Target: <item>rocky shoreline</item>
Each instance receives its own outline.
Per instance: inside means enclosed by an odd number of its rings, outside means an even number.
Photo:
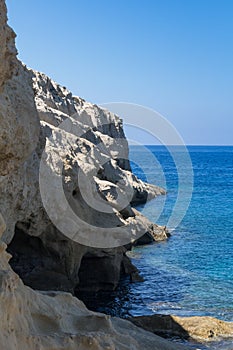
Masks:
[[[210,342],[217,341],[223,339],[233,339],[233,322],[226,322],[212,317],[202,316],[184,317],[180,317],[172,315],[168,315],[154,314],[156,315],[133,317],[129,318],[130,321],[139,327],[156,334],[161,336],[167,338],[179,337],[181,339],[185,339],[190,341],[194,340],[200,342]]]
[[[60,290],[73,292],[80,287],[95,290],[116,288],[122,273],[132,274],[132,279],[137,278],[136,268],[132,266],[126,254],[131,247],[127,239],[115,248],[97,248],[86,246],[64,235],[49,218],[42,202],[39,177],[41,157],[46,145],[46,164],[55,176],[62,157],[64,191],[68,202],[84,223],[76,227],[79,233],[87,229],[85,223],[95,226],[97,231],[100,225],[122,227],[122,236],[128,237],[135,228],[145,233],[141,239],[148,242],[157,239],[166,238],[166,230],[150,222],[131,206],[148,200],[166,192],[162,189],[142,182],[132,174],[128,158],[128,145],[124,133],[121,119],[115,115],[78,97],[43,74],[27,69],[11,54],[12,78],[5,83],[6,96],[14,91],[16,101],[7,100],[9,118],[16,114],[27,116],[28,120],[19,119],[14,123],[16,131],[3,122],[1,132],[8,146],[8,154],[4,155],[4,174],[0,189],[0,209],[6,222],[6,231],[3,237],[4,242],[8,244],[8,250],[13,257],[9,263],[29,287],[42,290]],[[98,212],[87,204],[80,193],[79,172],[91,177],[90,186],[102,197],[112,212],[108,214]],[[78,137],[65,128],[62,124],[67,122],[75,130],[81,130],[82,135]],[[122,201],[127,202],[127,197],[130,192],[133,196],[123,211],[119,206],[119,192]],[[84,278],[80,281],[79,271],[84,277],[91,267],[93,273],[89,281]],[[21,163],[15,150],[22,148],[22,143],[25,147],[20,153]],[[19,129],[24,136],[28,133],[28,140],[18,137]],[[11,46],[13,47],[14,35],[13,33]],[[92,268],[98,265],[98,271]],[[17,103],[22,98],[22,105]],[[68,150],[63,144],[68,143]],[[58,148],[61,154],[57,155]],[[92,171],[94,176],[89,175]],[[11,135],[8,140],[9,131]],[[100,142],[101,147],[97,147]]]
[[[122,274],[128,274],[133,282],[140,279],[139,271],[134,267],[126,253],[135,244],[144,244],[168,238],[169,234],[165,228],[152,223],[135,210],[133,206],[165,193],[164,189],[142,182],[132,174],[128,158],[128,146],[123,129],[122,120],[114,114],[71,94],[66,88],[59,85],[43,74],[30,70],[18,60],[15,45],[15,33],[7,24],[7,14],[5,0],[0,0],[0,239],[0,308],[1,312],[0,327],[0,348],[10,350],[88,349],[181,350],[187,347],[170,342],[152,333],[174,332],[178,331],[169,321],[163,322],[155,317],[150,319],[142,318],[128,321],[89,311],[80,300],[72,296],[77,290],[85,291],[112,290],[116,288]],[[94,226],[98,237],[98,228],[118,227],[122,235],[123,243],[110,247],[92,246],[85,245],[61,232],[46,212],[40,192],[40,164],[44,151],[47,166],[55,178],[61,163],[63,170],[63,186],[66,199],[73,211],[77,213],[84,223],[75,228],[85,240],[86,225]],[[81,196],[79,178],[80,171],[87,177],[91,174],[90,192],[97,193],[109,208],[111,213],[99,215]],[[207,334],[222,335],[221,332],[231,332],[231,326],[207,318],[200,327],[207,330]],[[196,320],[182,320],[172,317],[172,321],[192,336],[199,334],[195,328]],[[67,129],[61,127],[61,123],[67,122],[74,128],[83,132],[78,138]],[[135,229],[138,233],[133,240],[127,241]],[[119,205],[120,200],[128,205],[123,208]],[[68,148],[63,147],[62,139],[66,140]],[[61,149],[61,154],[56,154],[57,148]],[[55,208],[56,201],[50,203]]]
[[[163,189],[143,182],[135,177],[131,171],[128,159],[128,144],[125,138],[121,120],[111,113],[72,95],[67,89],[62,87],[43,74],[31,70],[27,72],[31,78],[32,86],[35,96],[35,104],[40,121],[40,135],[34,152],[24,164],[25,183],[20,183],[20,178],[11,175],[8,182],[18,184],[22,194],[27,190],[27,196],[20,197],[16,208],[12,208],[10,189],[0,204],[0,208],[7,220],[7,230],[4,236],[4,240],[8,245],[8,251],[13,257],[10,262],[11,266],[19,275],[25,284],[35,289],[67,291],[73,293],[79,288],[88,290],[115,289],[122,273],[130,274],[132,280],[136,280],[140,277],[137,269],[133,266],[126,254],[133,244],[144,244],[169,238],[166,229],[151,222],[131,206],[140,203],[145,203],[149,199],[165,193]],[[114,248],[97,248],[85,246],[70,239],[57,229],[48,217],[41,200],[39,184],[39,171],[41,154],[44,148],[45,143],[49,143],[50,151],[56,153],[56,148],[62,147],[59,137],[62,131],[70,144],[69,154],[65,156],[63,162],[65,170],[64,179],[66,195],[73,208],[83,220],[98,228],[99,224],[98,220],[101,214],[101,225],[116,225],[129,232],[134,227],[140,226],[144,234],[132,244],[127,244]],[[78,171],[86,172],[87,164],[92,167],[95,161],[94,169],[101,169],[101,174],[92,178],[99,193],[113,210],[110,216],[96,211],[86,204],[79,192]],[[74,139],[73,134],[64,131],[59,125],[68,120],[83,131],[88,130],[84,136]],[[132,200],[123,211],[117,208],[118,202],[116,190],[121,191],[121,195],[126,197],[130,190],[133,194]],[[115,140],[123,140],[125,158],[117,165],[121,144]],[[90,153],[94,152],[99,139],[102,143],[101,152],[96,160]],[[56,174],[56,168],[61,158],[56,157],[48,164]],[[14,210],[11,216],[4,214],[5,209],[9,214],[9,208]],[[54,133],[52,142],[48,136]],[[86,227],[77,227],[81,231]],[[12,237],[12,226],[15,232]],[[66,165],[69,158],[69,166]],[[22,211],[22,207],[28,211]],[[7,198],[10,194],[9,203]]]
[[[76,102],[80,109],[80,115],[84,120],[96,122],[98,115],[103,119],[100,124],[106,121],[108,126],[101,129],[96,124],[96,134],[90,134],[74,143],[65,164],[66,192],[68,198],[75,204],[79,205],[76,177],[78,164],[85,170],[85,164],[95,164],[95,158],[86,156],[86,149],[94,149],[94,143],[97,138],[102,138],[106,142],[105,153],[110,159],[107,172],[103,167],[95,184],[107,203],[114,208],[112,220],[118,220],[124,227],[127,222],[130,229],[135,223],[147,229],[148,221],[143,221],[141,216],[131,210],[130,206],[121,214],[117,209],[117,203],[114,197],[115,181],[121,176],[122,185],[134,190],[134,202],[151,193],[153,196],[164,192],[158,188],[144,184],[134,177],[125,161],[116,162],[118,146],[114,144],[114,135],[123,136],[122,121],[110,113],[71,96],[66,89],[60,90],[59,86],[53,84],[49,78],[39,74],[37,82],[33,80],[37,74],[27,69],[16,57],[15,34],[7,24],[5,1],[0,0],[0,213],[0,233],[1,237],[0,248],[0,308],[1,312],[0,329],[0,348],[11,350],[22,349],[26,350],[41,349],[133,349],[182,349],[123,320],[111,318],[105,315],[88,311],[82,302],[70,294],[59,291],[38,292],[24,285],[22,281],[9,265],[10,255],[6,252],[6,248],[14,254],[13,259],[25,279],[29,278],[30,284],[39,283],[38,288],[43,289],[47,284],[47,289],[73,289],[79,282],[79,271],[81,263],[86,255],[87,260],[98,259],[98,265],[102,260],[103,272],[107,270],[108,274],[98,274],[99,279],[92,282],[98,286],[114,288],[118,282],[123,261],[129,262],[124,253],[131,247],[121,247],[105,250],[85,247],[68,239],[56,230],[43,209],[38,182],[39,158],[49,134],[53,133],[56,144],[62,132],[56,125],[56,119],[69,117]],[[39,100],[36,107],[36,95],[40,101],[41,93],[45,101],[41,111]],[[83,206],[78,206],[82,215],[91,213]],[[35,84],[40,84],[39,95],[35,91]],[[55,172],[56,163],[48,163]],[[97,219],[92,215],[87,215],[87,219]],[[64,137],[70,138],[67,132]]]

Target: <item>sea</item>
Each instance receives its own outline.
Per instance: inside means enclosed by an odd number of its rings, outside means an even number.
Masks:
[[[169,314],[183,316],[212,316],[227,321],[233,321],[233,146],[187,146],[187,149],[175,146],[167,148],[163,146],[130,146],[130,153],[131,165],[133,173],[143,180],[166,188],[167,194],[156,198],[136,208],[153,221],[170,229],[171,236],[167,241],[136,247],[129,254],[135,264],[144,278],[144,282],[130,283],[127,278],[123,278],[117,290],[113,292],[96,293],[96,300],[91,296],[88,304],[90,308],[116,316],[124,317],[157,314]],[[233,340],[227,340],[216,343],[199,345],[198,349],[233,349]],[[176,220],[169,220],[172,216],[181,218]],[[180,212],[173,214],[176,206]]]

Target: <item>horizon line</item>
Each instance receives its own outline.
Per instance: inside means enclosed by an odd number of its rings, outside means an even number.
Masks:
[[[168,147],[166,146],[173,147],[191,147],[189,146],[196,147],[194,146],[199,147],[233,147],[233,144],[201,144],[185,144],[181,145],[175,144],[168,145],[160,144],[130,144],[129,142],[129,146],[137,147],[140,146],[159,146]]]

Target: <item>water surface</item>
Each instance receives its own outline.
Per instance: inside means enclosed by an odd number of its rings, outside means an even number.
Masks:
[[[166,242],[134,248],[130,254],[134,263],[140,271],[145,280],[144,282],[130,284],[127,279],[123,279],[117,290],[111,293],[105,292],[89,296],[85,296],[88,306],[96,310],[123,317],[143,315],[157,313],[185,316],[205,315],[212,316],[228,321],[233,321],[233,147],[220,147],[192,146],[188,148],[192,162],[194,175],[194,184],[192,200],[184,218],[180,225],[173,230],[171,238]],[[167,196],[158,198],[138,208],[152,221],[156,219],[159,224],[166,225],[174,207],[178,191],[178,177],[175,163],[166,148],[159,146],[150,146],[146,148],[134,145],[130,150],[133,172],[140,178],[158,185],[165,185],[167,190]],[[223,341],[211,344],[199,345],[198,349],[233,349],[232,341]],[[189,179],[187,179],[187,194],[185,185],[182,188],[183,201],[187,200]],[[164,204],[164,208],[159,218],[157,218],[159,206]],[[162,168],[165,180],[161,175]],[[184,163],[182,171],[186,171]],[[156,168],[155,163],[161,164]],[[156,162],[152,161],[155,156]]]

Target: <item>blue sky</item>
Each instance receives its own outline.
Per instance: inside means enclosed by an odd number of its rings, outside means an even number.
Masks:
[[[9,22],[17,34],[17,45],[19,56],[28,66],[44,72],[63,85],[67,86],[73,93],[95,103],[114,102],[122,101],[140,104],[156,110],[168,119],[179,131],[187,144],[233,144],[233,0],[227,0],[97,0],[71,0],[67,1],[55,0],[42,0],[38,1],[26,0],[7,0]]]

